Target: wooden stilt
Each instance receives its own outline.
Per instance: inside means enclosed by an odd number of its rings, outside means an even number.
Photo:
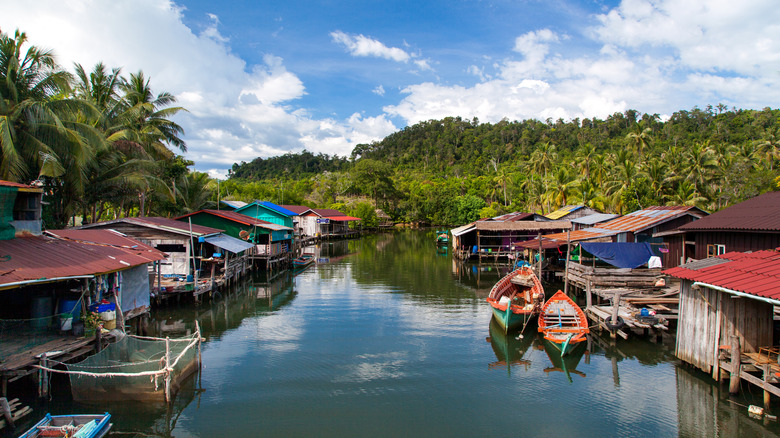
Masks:
[[[166,402],[169,403],[171,402],[171,370],[169,370],[170,362],[170,342],[169,337],[166,337],[166,345],[165,366],[166,370],[165,377],[165,394]]]
[[[740,342],[738,337],[734,336],[731,342],[731,369],[729,387],[729,394],[737,394],[739,390],[740,382],[741,365],[740,348]]]
[[[566,253],[566,257],[564,277],[564,293],[568,295],[568,273],[570,260],[570,231],[567,230],[567,238]]]
[[[765,387],[769,384],[768,380],[770,379],[771,373],[768,362],[763,365],[763,386]],[[768,411],[770,408],[771,397],[771,393],[764,388],[763,395],[763,403],[765,411]]]
[[[5,397],[0,397],[0,411],[1,409],[6,422],[11,428],[15,428],[13,417],[9,403]]]

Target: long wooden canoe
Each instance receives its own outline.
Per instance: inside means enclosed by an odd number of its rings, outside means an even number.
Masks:
[[[589,332],[587,317],[580,307],[559,289],[543,306],[538,320],[538,330],[543,333],[544,339],[560,351],[561,356],[568,354],[582,342],[586,340],[586,336]]]
[[[544,290],[542,285],[531,268],[523,266],[516,269],[499,280],[491,290],[486,301],[491,305],[495,319],[506,333],[519,326],[527,324],[532,318],[538,314],[544,301]]]

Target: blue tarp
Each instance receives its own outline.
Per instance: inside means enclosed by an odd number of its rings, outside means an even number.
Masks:
[[[647,263],[650,258],[655,255],[650,244],[646,242],[640,243],[616,242],[582,242],[581,245],[584,250],[594,255],[605,262],[620,268],[636,268]]]

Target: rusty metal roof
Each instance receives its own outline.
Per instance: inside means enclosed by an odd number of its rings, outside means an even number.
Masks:
[[[730,252],[713,258],[727,261],[722,263],[715,262],[707,266],[708,263],[691,264],[683,265],[663,271],[664,274],[679,278],[708,284],[761,297],[779,300],[780,294],[780,251],[774,250],[764,250],[750,253]]]
[[[495,221],[478,221],[473,224],[477,230],[506,231],[541,231],[571,229],[571,222],[567,220],[559,220],[557,221],[503,221],[499,222]]]
[[[699,218],[706,213],[695,207],[685,206],[657,206],[633,212],[626,215],[600,224],[596,227],[573,231],[568,236],[571,242],[590,240],[607,237],[626,232],[637,233],[685,215],[692,215]],[[543,236],[542,238],[567,241],[567,233],[557,233]]]
[[[780,231],[780,191],[767,193],[721,210],[701,219],[682,226],[678,229],[686,231],[716,231],[720,230],[743,231]]]
[[[98,244],[112,246],[128,250],[147,253],[164,259],[167,255],[165,253],[134,239],[114,230],[106,229],[64,229],[62,230],[47,230],[45,233],[54,237],[84,243]]]
[[[43,192],[42,188],[31,185],[18,183],[4,180],[0,180],[0,186],[10,187],[14,187],[23,191],[32,192],[42,193]]]
[[[103,274],[123,270],[162,259],[159,255],[145,251],[98,244],[90,244],[58,239],[46,236],[26,236],[0,242],[0,289],[17,286],[29,282],[44,282],[52,279]]]
[[[156,229],[179,234],[184,234],[189,236],[190,232],[189,224],[185,222],[177,221],[173,219],[158,217],[128,217],[114,220],[82,225],[79,229],[101,228],[105,228],[117,223],[125,223],[143,227]],[[192,234],[197,237],[219,233],[225,231],[195,224],[192,224]]]

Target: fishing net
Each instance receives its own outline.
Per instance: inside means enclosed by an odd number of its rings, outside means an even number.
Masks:
[[[165,401],[165,379],[166,339],[126,337],[110,345],[97,354],[75,364],[66,364],[68,372],[82,372],[78,374],[69,374],[73,398],[78,401],[129,400],[146,401],[150,400]],[[171,375],[172,393],[180,386],[181,381],[197,369],[197,349],[197,337],[169,340],[170,350],[168,356],[173,367]]]

